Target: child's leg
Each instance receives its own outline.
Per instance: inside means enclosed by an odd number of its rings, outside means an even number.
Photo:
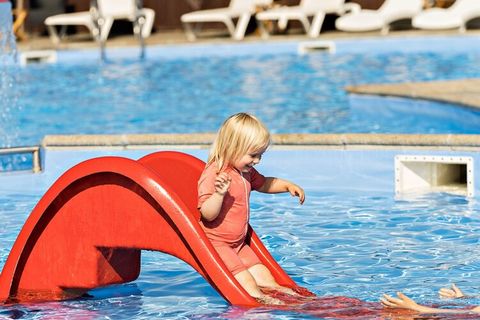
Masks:
[[[236,279],[245,290],[250,295],[263,303],[270,304],[283,304],[280,300],[270,297],[266,295],[261,291],[250,272],[247,270],[248,266],[244,265],[243,260],[239,257],[237,252],[228,245],[217,242],[215,242],[214,247],[224,262],[227,267],[232,273]],[[253,257],[258,260],[258,264],[260,262],[256,256]]]
[[[263,294],[255,281],[255,280],[251,274],[248,270],[244,270],[234,275],[235,278],[250,295],[255,298],[259,298],[264,295]]]
[[[285,293],[293,295],[297,295],[299,294],[289,288],[282,286],[278,284],[269,270],[265,265],[261,264],[256,264],[248,269],[249,272],[258,286],[261,287],[272,288]]]
[[[248,270],[244,270],[234,275],[236,279],[241,285],[249,295],[263,303],[268,304],[284,304],[279,300],[264,294],[260,289],[255,280],[251,274]]]
[[[256,264],[248,269],[248,270],[254,279],[258,286],[263,287],[268,287],[272,288],[279,287],[281,286],[278,284],[269,270],[265,265],[261,264]]]
[[[249,272],[254,279],[256,283],[259,287],[271,288],[288,294],[294,295],[298,295],[296,292],[289,288],[284,287],[278,284],[269,270],[266,266],[262,264],[260,260],[248,244],[244,243],[239,250],[238,255],[242,262],[248,269]]]

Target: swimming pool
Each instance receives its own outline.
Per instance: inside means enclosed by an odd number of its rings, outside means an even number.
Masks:
[[[37,144],[45,134],[189,133],[215,131],[225,117],[240,110],[254,113],[262,119],[274,133],[339,133],[354,132],[377,133],[480,133],[480,111],[438,103],[396,98],[392,99],[367,100],[346,94],[344,86],[366,83],[386,83],[456,79],[480,76],[478,38],[473,36],[399,39],[337,40],[335,53],[319,52],[306,55],[297,54],[297,42],[252,43],[225,45],[158,46],[148,48],[147,59],[143,62],[136,60],[136,49],[119,49],[108,53],[110,62],[98,63],[98,51],[59,52],[59,63],[33,65],[8,71],[15,76],[9,93],[11,104],[2,107],[4,117],[0,126],[0,142],[4,146]]]
[[[342,89],[345,84],[453,79],[478,76],[478,46],[473,45],[476,36],[475,37],[364,40],[360,46],[358,42],[338,41],[336,54],[318,53],[299,57],[296,52],[296,43],[248,44],[215,47],[205,46],[149,48],[147,62],[132,61],[132,50],[119,51],[107,64],[96,64],[97,52],[63,53],[59,65],[34,65],[16,70],[10,97],[14,102],[0,127],[3,144],[12,145],[37,144],[45,134],[183,132],[214,131],[226,116],[239,110],[256,113],[275,132],[316,132],[477,133],[478,112],[453,106],[398,99],[347,96]],[[274,174],[299,182],[307,191],[307,204],[301,208],[287,196],[254,196],[252,200],[252,223],[276,259],[295,280],[320,295],[344,295],[376,302],[380,294],[400,289],[422,302],[438,302],[435,290],[453,280],[467,292],[474,293],[479,263],[475,260],[478,204],[475,200],[447,194],[434,194],[407,200],[395,200],[393,184],[393,159],[395,154],[417,152],[401,150],[363,151],[354,150],[280,151],[272,150],[267,153],[261,168],[265,174]],[[222,318],[232,319],[273,318],[293,319],[314,317],[307,314],[285,310],[255,309],[250,310],[229,306],[200,276],[184,263],[159,253],[144,252],[141,277],[135,282],[92,291],[93,298],[51,303],[0,307],[0,317],[33,319],[66,315],[81,318],[192,318],[199,319]],[[113,154],[137,158],[149,151],[76,150],[63,153],[50,150],[45,153],[45,171],[41,174],[9,173],[0,176],[0,236],[0,265],[3,266],[11,246],[30,211],[57,176],[80,160],[100,155]],[[401,125],[391,129],[391,114],[405,115]],[[183,150],[205,159],[206,150]],[[461,152],[475,158],[475,167],[479,166],[477,152]],[[405,108],[420,109],[419,116],[404,112]],[[380,106],[384,114],[379,122],[376,106]],[[426,126],[425,120],[439,118]]]
[[[267,175],[277,175],[296,181],[306,189],[307,201],[303,207],[288,195],[268,195],[252,194],[252,224],[275,258],[295,281],[322,296],[340,295],[358,298],[368,301],[377,301],[381,293],[402,290],[422,302],[444,304],[436,296],[437,289],[453,281],[470,293],[476,293],[479,264],[476,254],[480,225],[478,201],[448,194],[431,194],[410,199],[395,199],[393,188],[393,161],[396,154],[417,154],[419,150],[296,150],[273,149],[266,153],[258,170]],[[240,319],[264,318],[305,319],[318,317],[297,311],[275,310],[260,308],[250,310],[228,305],[193,269],[179,260],[157,252],[144,252],[142,254],[142,270],[139,279],[131,283],[90,291],[94,297],[70,301],[0,307],[0,317],[19,317],[27,319],[62,316],[85,318],[145,319],[149,318]],[[48,150],[45,159],[45,172],[39,175],[17,174],[13,176],[0,175],[0,214],[2,221],[0,228],[0,265],[3,266],[11,246],[31,209],[59,174],[78,161],[102,155],[119,155],[136,159],[153,150],[136,150],[124,151],[103,149],[99,150]],[[182,150],[204,159],[207,154],[206,150]],[[459,305],[480,303],[480,299],[455,301]],[[480,160],[476,152],[462,152],[463,156],[475,156],[475,167]],[[421,151],[425,154],[437,154],[450,155],[458,152]]]

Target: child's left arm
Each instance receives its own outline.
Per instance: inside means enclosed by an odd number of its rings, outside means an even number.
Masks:
[[[259,192],[268,193],[278,193],[289,192],[293,196],[298,196],[300,204],[303,204],[305,200],[305,194],[303,189],[299,186],[289,181],[280,178],[272,177],[267,177],[264,183],[258,190]]]

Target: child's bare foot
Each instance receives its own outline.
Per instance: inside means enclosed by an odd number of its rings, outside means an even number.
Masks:
[[[261,289],[265,292],[278,292],[290,295],[295,297],[299,297],[303,296],[299,293],[290,288],[281,286],[277,287],[266,287]]]
[[[275,290],[279,290],[278,291],[289,295],[296,296],[301,296],[301,295],[290,288],[286,287],[277,287],[279,288],[275,288]]]
[[[271,297],[267,295],[263,295],[259,297],[255,297],[255,299],[259,302],[263,304],[270,305],[284,305],[284,302],[278,299]]]

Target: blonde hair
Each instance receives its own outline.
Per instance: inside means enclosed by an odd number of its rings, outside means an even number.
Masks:
[[[253,115],[246,113],[238,113],[229,117],[222,125],[219,130],[211,148],[208,160],[208,165],[216,163],[218,172],[223,170],[244,155],[249,153],[266,149],[270,143],[270,133],[263,123]]]

